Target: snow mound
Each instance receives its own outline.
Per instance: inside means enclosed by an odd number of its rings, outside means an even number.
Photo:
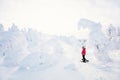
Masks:
[[[47,69],[54,65],[55,65],[55,63],[56,59],[52,56],[48,54],[44,53],[40,52],[42,53],[37,52],[39,53],[33,53],[29,55],[24,59],[20,65],[20,68],[23,69],[29,69],[33,71],[38,70],[42,70]]]

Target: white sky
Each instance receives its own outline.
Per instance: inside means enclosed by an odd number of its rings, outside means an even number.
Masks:
[[[92,20],[96,22],[100,22],[104,25],[111,24],[115,25],[119,25],[120,17],[120,0],[0,0],[0,23],[4,25],[6,29],[12,25],[12,23],[14,23],[20,28],[27,27],[25,28],[30,27],[39,31],[40,31],[51,34],[59,34],[57,35],[64,34],[74,34],[77,28],[77,24],[81,17],[82,18],[86,18],[90,20]]]

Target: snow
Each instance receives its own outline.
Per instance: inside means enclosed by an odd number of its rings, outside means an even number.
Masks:
[[[1,23],[0,28],[1,28],[0,35],[0,80],[119,80],[120,72],[120,37],[119,33],[120,28],[119,27],[115,27],[110,25],[106,31],[106,35],[102,30],[103,26],[99,23],[94,22],[86,19],[81,19],[78,24],[78,31],[82,29],[89,29],[89,34],[88,38],[84,39],[81,39],[75,36],[60,36],[50,35],[38,32],[34,30],[30,29],[19,30],[15,24],[13,24],[11,28],[10,27],[8,31],[4,31],[4,28]],[[86,58],[90,61],[87,63],[83,63],[79,61],[82,59],[81,54],[81,46],[85,46],[87,50],[87,53]]]

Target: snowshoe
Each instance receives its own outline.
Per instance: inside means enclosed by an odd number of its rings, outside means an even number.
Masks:
[[[81,60],[81,62],[85,63],[90,61],[89,60],[85,60],[85,61]]]

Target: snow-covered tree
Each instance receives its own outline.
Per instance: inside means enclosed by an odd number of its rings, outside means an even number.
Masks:
[[[82,29],[87,28],[90,30],[88,43],[91,44],[89,45],[94,47],[94,54],[95,52],[94,56],[96,56],[96,58],[100,61],[101,61],[105,62],[106,60],[106,62],[109,61],[110,61],[110,59],[108,55],[107,54],[106,48],[107,48],[108,43],[106,42],[108,42],[106,37],[105,36],[102,31],[102,25],[99,23],[94,22],[86,19],[81,19],[78,26],[80,30],[80,28],[84,28]],[[111,35],[113,35],[111,33],[111,29],[109,30]]]
[[[19,31],[18,27],[13,23],[11,27],[10,27],[8,31],[15,32]]]
[[[106,32],[108,37],[109,43],[108,47],[109,47],[110,50],[119,49],[120,47],[120,43],[119,45],[120,41],[120,28],[118,27],[116,27],[111,24],[108,26],[108,28]]]
[[[117,36],[120,36],[120,27],[117,27]]]
[[[4,31],[4,27],[1,23],[0,26],[0,31]]]
[[[116,28],[111,24],[110,24],[107,30],[107,34],[109,38],[110,41],[114,36],[115,38],[116,32]]]
[[[8,31],[5,32],[1,34],[5,36],[1,36],[1,38],[0,43],[1,41],[0,45],[1,44],[0,48],[1,52],[0,51],[1,55],[3,54],[2,58],[3,57],[4,57],[3,64],[3,65],[8,66],[15,66],[19,65],[19,64],[22,60],[22,58],[23,60],[25,56],[29,53],[27,49],[28,45],[27,44],[26,38],[24,34],[20,32],[16,32],[12,33]]]

